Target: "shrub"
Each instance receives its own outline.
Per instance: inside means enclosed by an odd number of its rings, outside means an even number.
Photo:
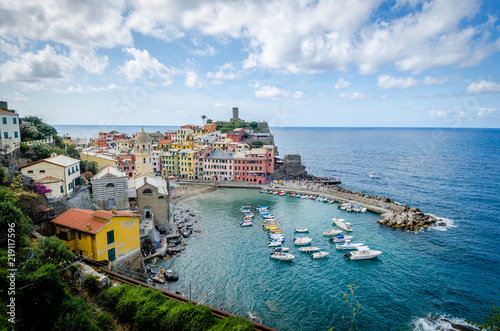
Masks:
[[[183,304],[179,304],[172,308],[163,319],[161,325],[163,330],[181,331],[200,330],[209,330],[216,322],[215,318],[212,313],[209,307],[205,306],[196,306],[191,303],[187,303]]]
[[[117,286],[115,287],[111,287],[102,291],[101,292],[99,296],[99,301],[103,306],[107,308],[114,309],[117,305],[122,296],[132,289],[132,286],[126,284],[124,285]]]
[[[97,314],[94,319],[96,324],[99,326],[101,330],[106,331],[111,331],[115,330],[115,328],[112,322],[112,318],[110,314],[106,312],[102,312],[102,313]]]
[[[95,323],[92,318],[92,312],[90,308],[83,299],[70,296],[63,304],[61,308],[61,313],[54,325],[54,330],[81,330],[98,331],[99,329]]]
[[[210,331],[250,331],[253,329],[253,325],[249,320],[242,318],[244,317],[237,316],[235,317],[231,316],[229,317],[224,319],[219,321],[219,322],[210,329]]]
[[[136,315],[134,318],[135,322],[134,326],[135,330],[162,330],[161,324],[162,320],[168,313],[171,309],[177,305],[182,304],[172,300],[168,300],[164,298],[164,302],[159,305],[156,302],[150,301],[145,302],[137,311]]]
[[[116,312],[121,322],[129,323],[132,322],[135,315],[140,306],[146,301],[159,302],[154,300],[150,300],[149,296],[153,290],[138,286],[131,289],[123,294],[119,300],[116,306]]]

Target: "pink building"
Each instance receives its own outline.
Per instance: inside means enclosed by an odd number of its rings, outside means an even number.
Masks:
[[[127,153],[122,153],[124,154],[118,154],[116,157],[116,161],[118,166],[120,170],[126,173],[128,178],[134,177],[133,176],[133,174],[135,170],[135,156]]]
[[[274,146],[270,145],[266,145],[264,148],[254,149],[248,151],[236,153],[234,157],[234,181],[243,181],[262,184],[266,181],[267,176],[274,172]]]
[[[229,152],[217,150],[214,150],[210,155],[206,156],[203,160],[204,179],[209,180],[229,181],[233,180],[234,176],[234,152]]]
[[[203,164],[205,157],[211,154],[213,150],[213,146],[209,145],[205,145],[203,146],[198,148],[197,153],[195,153],[193,163],[194,167],[193,171],[194,179],[200,179],[204,178],[204,171]]]
[[[151,152],[152,159],[153,173],[156,174],[161,174],[161,155],[165,152],[161,151],[155,150]]]

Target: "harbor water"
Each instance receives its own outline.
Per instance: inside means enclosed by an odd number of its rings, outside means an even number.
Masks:
[[[498,245],[500,200],[500,129],[436,129],[272,128],[280,154],[299,153],[309,173],[319,176],[340,177],[344,188],[390,198],[445,220],[448,225],[444,228],[414,233],[379,227],[377,214],[353,214],[339,210],[335,206],[308,200],[262,194],[256,190],[224,189],[183,202],[184,206],[199,211],[199,220],[195,226],[202,231],[187,240],[186,250],[171,260],[160,261],[160,266],[178,271],[180,280],[163,286],[167,290],[188,293],[190,278],[192,298],[241,316],[249,311],[263,319],[262,323],[281,330],[311,330],[344,329],[344,319],[351,316],[343,293],[349,293],[348,285],[356,284],[355,300],[361,306],[355,322],[363,330],[432,330],[439,327],[433,317],[443,316],[454,321],[472,320],[480,322],[500,301],[500,250]],[[287,238],[285,244],[296,257],[292,263],[270,259],[265,234],[257,219],[252,227],[240,227],[242,205],[270,205]],[[352,223],[354,239],[365,241],[369,247],[384,252],[378,259],[362,261],[343,260],[344,251],[339,251],[322,236],[322,232],[333,229],[332,217],[343,218]],[[309,228],[309,234],[299,235],[313,237],[312,245],[331,253],[326,259],[314,260],[293,246],[294,228]],[[371,171],[382,175],[379,179],[368,177]]]

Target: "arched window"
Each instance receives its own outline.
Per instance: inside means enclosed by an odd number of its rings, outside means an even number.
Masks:
[[[158,200],[163,200],[166,198],[164,196],[160,196],[159,195]]]
[[[144,195],[149,194],[153,194],[152,190],[148,188],[148,189],[143,190],[142,194]]]
[[[112,183],[108,183],[106,186],[106,188],[114,188],[115,185]]]
[[[143,164],[147,163],[146,162],[146,158],[143,158]]]

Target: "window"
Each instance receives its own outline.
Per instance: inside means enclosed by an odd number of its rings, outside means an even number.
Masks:
[[[115,248],[111,248],[113,249],[108,250],[108,260],[111,262],[115,260],[116,259],[115,254]]]
[[[45,170],[39,170],[39,173],[45,173]]]
[[[112,230],[107,232],[107,243],[108,245],[114,243],[114,230]]]
[[[63,187],[61,184],[60,188],[60,192],[63,193],[64,192]]]
[[[17,118],[14,117],[13,120],[13,124],[17,124]]]
[[[106,188],[113,188],[114,186],[114,184],[112,183],[108,183],[106,186]]]
[[[8,132],[4,132],[4,139],[8,139]],[[4,124],[6,124],[5,122]]]
[[[78,239],[81,240],[81,232],[78,232]]]
[[[152,190],[148,188],[148,189],[143,190],[142,194],[144,195],[145,194],[153,194]]]
[[[33,170],[27,170],[29,171],[26,173],[31,174],[33,173]]]
[[[18,132],[16,131],[14,131],[14,138],[18,138]]]
[[[71,169],[68,168],[68,175],[71,175]]]
[[[7,124],[7,118],[5,117],[3,117],[3,124]]]

